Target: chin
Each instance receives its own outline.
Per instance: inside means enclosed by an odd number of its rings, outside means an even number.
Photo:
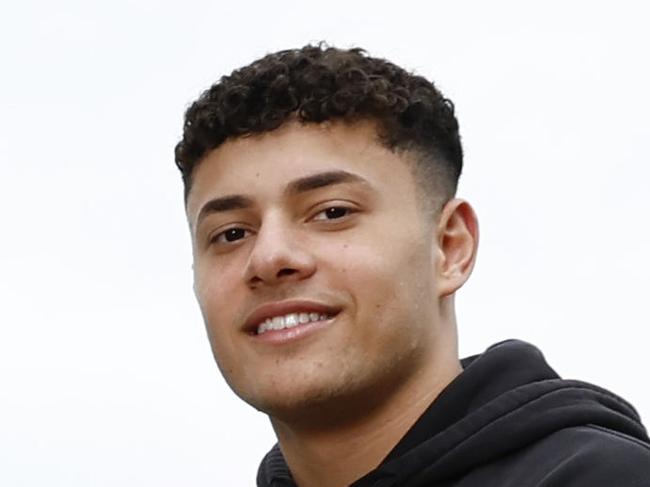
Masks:
[[[290,424],[294,427],[316,428],[317,429],[339,427],[346,422],[353,422],[366,415],[373,409],[373,405],[379,405],[385,393],[383,381],[373,381],[366,377],[364,381],[357,377],[345,377],[341,374],[331,380],[307,381],[303,385],[294,380],[284,382],[285,387],[266,387],[262,390],[257,390],[255,394],[237,393],[240,398],[256,409],[268,415],[272,421]]]
[[[290,383],[284,388],[273,388],[273,390],[257,391],[257,393],[248,395],[244,394],[239,394],[240,398],[258,410],[271,416],[280,418],[285,417],[287,418],[299,415],[304,411],[312,411],[326,408],[328,404],[338,401],[341,396],[341,391],[336,388],[322,387],[316,387],[315,384],[309,384],[305,387],[299,387],[299,385],[294,383]]]

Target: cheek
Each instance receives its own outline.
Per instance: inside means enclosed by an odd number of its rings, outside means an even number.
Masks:
[[[414,242],[405,239],[405,241],[395,242],[391,245],[382,245],[380,249],[376,244],[346,249],[341,255],[339,276],[354,301],[356,318],[360,324],[359,332],[365,334],[364,341],[377,341],[376,346],[384,347],[392,340],[413,342],[432,321],[435,302],[435,277],[433,273],[433,261],[428,242],[422,240]]]
[[[378,244],[379,237],[364,245],[351,245],[343,244],[333,253],[334,257],[333,262],[339,276],[347,282],[350,289],[355,293],[386,295],[396,296],[401,294],[401,288],[406,290],[412,286],[423,291],[429,288],[433,281],[433,258],[430,248],[430,244],[423,238],[383,239],[384,241]]]
[[[194,290],[203,318],[215,358],[220,362],[227,359],[228,350],[232,348],[232,335],[239,301],[236,287],[228,284],[236,282],[226,269],[218,271],[205,265],[195,265],[194,280]]]
[[[395,277],[395,266],[392,258],[371,245],[361,245],[357,244],[353,245],[344,244],[333,251],[328,253],[331,257],[326,265],[335,271],[332,275],[334,282],[330,283],[332,287],[346,289],[353,297],[362,296],[368,296],[374,294],[384,294],[392,287],[390,283]]]
[[[194,270],[194,288],[195,294],[203,312],[204,317],[212,319],[219,318],[220,322],[223,318],[228,318],[233,309],[233,305],[237,303],[236,296],[241,293],[239,290],[241,278],[241,268],[235,265],[222,265],[218,266],[206,258],[195,261]]]

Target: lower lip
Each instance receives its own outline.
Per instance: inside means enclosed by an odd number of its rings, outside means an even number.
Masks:
[[[334,316],[326,320],[311,322],[300,324],[291,328],[287,328],[279,330],[268,330],[264,333],[251,335],[253,339],[260,342],[279,345],[296,341],[309,336],[318,331],[329,326],[337,316]]]

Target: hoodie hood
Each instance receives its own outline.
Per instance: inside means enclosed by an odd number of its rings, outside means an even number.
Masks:
[[[644,443],[650,443],[645,430],[635,409],[623,399],[602,388],[580,381],[561,379],[546,362],[541,352],[531,344],[516,340],[508,340],[489,347],[484,353],[462,359],[463,372],[448,385],[376,469],[352,484],[352,487],[428,485],[454,478],[480,465],[492,462],[521,449],[562,429],[588,425],[600,427],[625,435]],[[294,486],[280,450],[276,444],[263,460],[258,475],[258,486]]]

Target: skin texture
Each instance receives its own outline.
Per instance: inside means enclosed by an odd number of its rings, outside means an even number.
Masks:
[[[245,401],[269,415],[294,478],[300,486],[346,485],[376,466],[436,396],[461,370],[458,359],[453,294],[469,277],[475,258],[478,234],[475,214],[465,201],[453,199],[434,215],[421,200],[423,192],[413,178],[412,162],[380,145],[371,122],[311,124],[291,122],[272,132],[230,140],[207,155],[194,173],[194,183],[186,204],[193,241],[195,288],[217,364],[232,389]],[[298,338],[279,343],[268,342],[244,329],[248,317],[263,304],[293,302],[299,299],[326,305],[338,312],[332,320]],[[354,179],[291,192],[295,180],[334,171],[353,175]],[[224,211],[201,211],[211,200],[238,195],[239,204]]]

